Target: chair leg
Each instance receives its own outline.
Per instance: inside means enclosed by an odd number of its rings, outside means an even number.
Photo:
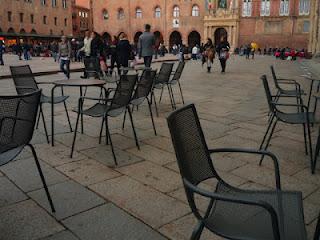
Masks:
[[[204,225],[202,221],[201,222],[200,220],[194,229],[190,238],[190,240],[199,240],[201,236],[202,232],[204,228]]]
[[[152,90],[151,97],[151,101],[152,103],[152,98],[155,106],[156,113],[156,116],[159,117],[159,114],[156,100],[155,96],[153,91]]]
[[[163,84],[161,91],[160,97],[159,100],[159,105],[161,102],[164,90],[164,86]]]
[[[75,144],[77,133],[79,121],[80,115],[81,114],[79,110],[77,117],[76,124],[74,132],[74,136],[71,150],[70,158],[74,157],[73,156],[73,155]]]
[[[38,171],[46,193],[49,204],[50,204],[51,210],[54,214],[56,212],[54,206],[51,196],[46,183],[45,178],[42,171],[38,158],[36,152],[34,148],[31,144],[28,144],[28,145],[31,149],[34,159],[35,160]]]
[[[312,173],[314,173],[315,172],[317,159],[319,155],[320,147],[320,129],[319,127],[318,134],[316,145],[314,157],[314,160],[312,168]]]
[[[176,104],[173,92],[172,86],[170,85],[168,85],[169,88],[171,93],[173,105],[173,109],[175,110],[176,108]]]
[[[106,145],[109,145],[109,139],[108,134],[110,135],[110,140],[111,138],[111,137],[110,133],[108,133],[109,131],[108,117],[105,117],[105,125],[106,131],[105,129],[106,133],[105,131],[106,137]]]
[[[171,91],[169,85],[167,85],[167,87],[170,99],[172,109],[174,110],[175,108],[174,107],[174,103]]]
[[[39,109],[38,113],[36,125],[36,129],[40,128],[39,127],[40,117],[41,113],[40,115],[40,111]]]
[[[315,115],[317,107],[318,98],[315,98],[314,110],[313,112]]]
[[[303,128],[304,140],[305,150],[305,154],[308,155],[308,151],[307,140],[306,128],[306,124],[302,124]]]
[[[64,102],[63,102],[66,114],[69,126],[70,130],[71,133],[73,131],[70,119],[66,104],[65,100]]]
[[[153,127],[155,135],[157,135],[157,134],[154,121],[152,110],[151,105],[151,103],[147,97],[147,100],[149,109],[150,115],[152,122]]]
[[[125,126],[126,117],[127,111],[127,110],[126,108],[124,115],[122,127],[123,130]]]
[[[276,119],[277,120],[273,123],[275,124],[273,125],[270,133],[265,146],[263,150],[266,151],[268,148],[273,134],[277,124],[278,120]],[[261,165],[265,155],[262,155],[261,159],[259,163],[260,167]]]
[[[117,159],[115,154],[113,145],[110,132],[109,130],[107,118],[106,119],[105,121],[106,125],[106,138],[109,139],[112,153],[114,160],[115,165],[117,166],[118,164]]]
[[[184,106],[185,103],[184,98],[181,85],[179,80],[178,83],[180,91],[182,102]]]
[[[271,118],[270,118],[268,126],[262,141],[260,145],[259,150],[262,150],[264,144],[267,136],[272,125],[274,118],[274,114],[272,114]]]
[[[310,124],[308,121],[307,126],[308,135],[309,149],[310,160],[311,168],[311,173],[314,174],[313,167],[314,164],[313,157],[312,143],[311,136]]]
[[[46,137],[48,145],[50,143],[49,140],[49,138],[47,129],[45,120],[43,110],[42,108],[42,104],[40,104],[40,112],[42,119],[43,124]]]
[[[138,140],[136,132],[133,121],[132,114],[130,108],[131,107],[127,107],[127,110],[129,114],[132,128],[134,135],[135,140],[137,148],[139,149],[137,150],[140,150],[140,146]]]
[[[101,144],[102,140],[102,135],[104,124],[105,119],[103,118],[102,117],[102,122],[100,130],[99,139],[99,144]]]

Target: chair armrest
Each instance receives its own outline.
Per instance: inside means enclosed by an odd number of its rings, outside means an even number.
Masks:
[[[277,214],[273,207],[268,203],[264,201],[260,200],[261,201],[256,201],[239,197],[226,196],[222,194],[207,191],[196,186],[192,184],[188,181],[185,179],[183,179],[183,184],[184,182],[185,187],[193,193],[196,193],[201,195],[202,196],[209,198],[214,201],[215,200],[232,203],[244,205],[249,205],[262,208],[270,214],[273,230],[274,236],[275,234],[275,239],[280,239],[280,235],[278,219]],[[196,217],[200,219],[201,220],[205,220],[200,214],[196,208],[195,209],[193,208],[192,210]],[[207,212],[211,210],[208,207]]]
[[[105,98],[98,98],[90,97],[82,96],[78,99],[84,101],[85,99],[89,100],[104,101],[110,101],[113,99]]]
[[[295,107],[299,107],[303,108],[307,112],[309,111],[308,107],[302,104],[290,104],[280,103],[272,102],[272,104],[274,104],[276,106],[282,106]]]
[[[45,85],[45,84],[49,85],[54,84],[54,80],[53,82],[35,82],[39,85]]]
[[[28,89],[37,90],[34,88],[29,86],[25,86],[19,85],[21,86],[15,86],[16,89]]]
[[[277,157],[272,153],[267,151],[263,151],[250,149],[236,148],[218,148],[216,149],[210,149],[209,152],[210,154],[217,153],[240,153],[255,154],[263,156],[268,156],[273,160],[275,171],[276,186],[277,190],[281,190],[281,186],[280,175],[279,165]]]

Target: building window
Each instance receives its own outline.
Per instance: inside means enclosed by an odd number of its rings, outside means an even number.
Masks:
[[[136,11],[136,18],[142,18],[142,9],[141,8],[137,8]]]
[[[289,0],[280,0],[280,16],[288,16],[289,14]]]
[[[108,20],[109,19],[109,15],[107,10],[103,10],[103,18],[104,20]]]
[[[158,5],[155,9],[155,18],[161,18],[161,9]]]
[[[24,15],[23,13],[19,13],[19,17],[20,23],[23,23],[23,19]]]
[[[44,5],[46,5],[46,0],[41,0],[41,4]]]
[[[57,5],[57,0],[52,0],[52,7],[56,7]]]
[[[309,15],[310,11],[310,0],[300,0],[299,3],[299,15]]]
[[[303,24],[303,31],[304,33],[308,33],[310,29],[310,22],[308,21],[304,21]]]
[[[88,18],[88,13],[83,14],[85,15],[85,18]]]
[[[194,5],[192,8],[192,16],[198,17],[199,15],[200,17],[200,13],[199,6],[198,5]]]
[[[67,18],[65,18],[64,21],[64,25],[67,26]]]
[[[260,15],[263,16],[270,16],[270,0],[261,0],[261,6]]]
[[[245,17],[250,17],[252,13],[252,0],[244,0],[243,3],[243,9],[242,16]]]
[[[125,17],[124,11],[121,7],[119,10],[118,8],[118,16],[117,16],[119,20],[126,18]]]
[[[62,0],[62,4],[63,8],[67,8],[67,0]]]
[[[34,23],[34,15],[32,13],[30,16],[30,20],[33,25]]]
[[[57,17],[54,17],[54,25],[57,26]]]
[[[11,22],[12,20],[12,12],[10,11],[8,11],[8,22]]]
[[[47,24],[47,16],[43,16],[43,24]]]
[[[173,11],[173,17],[178,18],[180,15],[180,10],[178,6],[174,6]]]
[[[82,14],[79,10],[79,16],[80,18]]]

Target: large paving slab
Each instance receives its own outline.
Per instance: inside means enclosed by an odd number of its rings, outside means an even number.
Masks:
[[[140,240],[148,239],[157,240],[164,240],[166,239],[157,232],[153,230],[140,221],[136,219],[113,204],[109,203],[95,208],[88,211],[69,218],[63,221],[63,224],[69,228],[73,232],[82,240],[89,240],[93,239],[93,235],[95,240],[117,240],[121,239]],[[104,217],[108,215],[108,218]]]
[[[0,177],[0,207],[1,207],[12,204],[13,203],[19,202],[28,198],[24,193],[7,178],[3,177]]]
[[[61,231],[65,228],[55,221],[47,212],[30,200],[28,200],[19,203],[2,208],[0,208],[0,240],[27,240],[38,239]]]
[[[186,214],[190,211],[188,206],[174,199],[136,181],[124,176],[90,186],[91,189],[114,203],[119,207],[124,209],[132,214],[144,222],[146,222],[151,226],[156,228],[161,226]]]

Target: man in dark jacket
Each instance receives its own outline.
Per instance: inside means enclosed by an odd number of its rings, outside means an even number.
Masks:
[[[99,36],[96,32],[92,32],[91,37],[92,38],[91,45],[90,57],[99,57],[101,54],[103,49],[103,45],[102,41]]]
[[[151,28],[152,27],[148,24],[146,24],[145,27],[145,31],[144,33],[140,35],[138,43],[139,54],[139,58],[143,57],[144,59],[144,63],[146,67],[150,67],[152,62],[152,57],[154,52],[155,40],[154,34],[150,32]]]
[[[119,76],[120,74],[120,67],[128,67],[128,63],[132,49],[130,44],[127,38],[126,34],[122,33],[121,34],[119,38],[120,40],[117,45],[117,49],[118,63],[119,64],[118,71]]]
[[[225,73],[226,63],[229,56],[230,45],[225,36],[222,36],[221,39],[220,43],[217,45],[216,50],[218,54],[221,66],[221,73]]]

